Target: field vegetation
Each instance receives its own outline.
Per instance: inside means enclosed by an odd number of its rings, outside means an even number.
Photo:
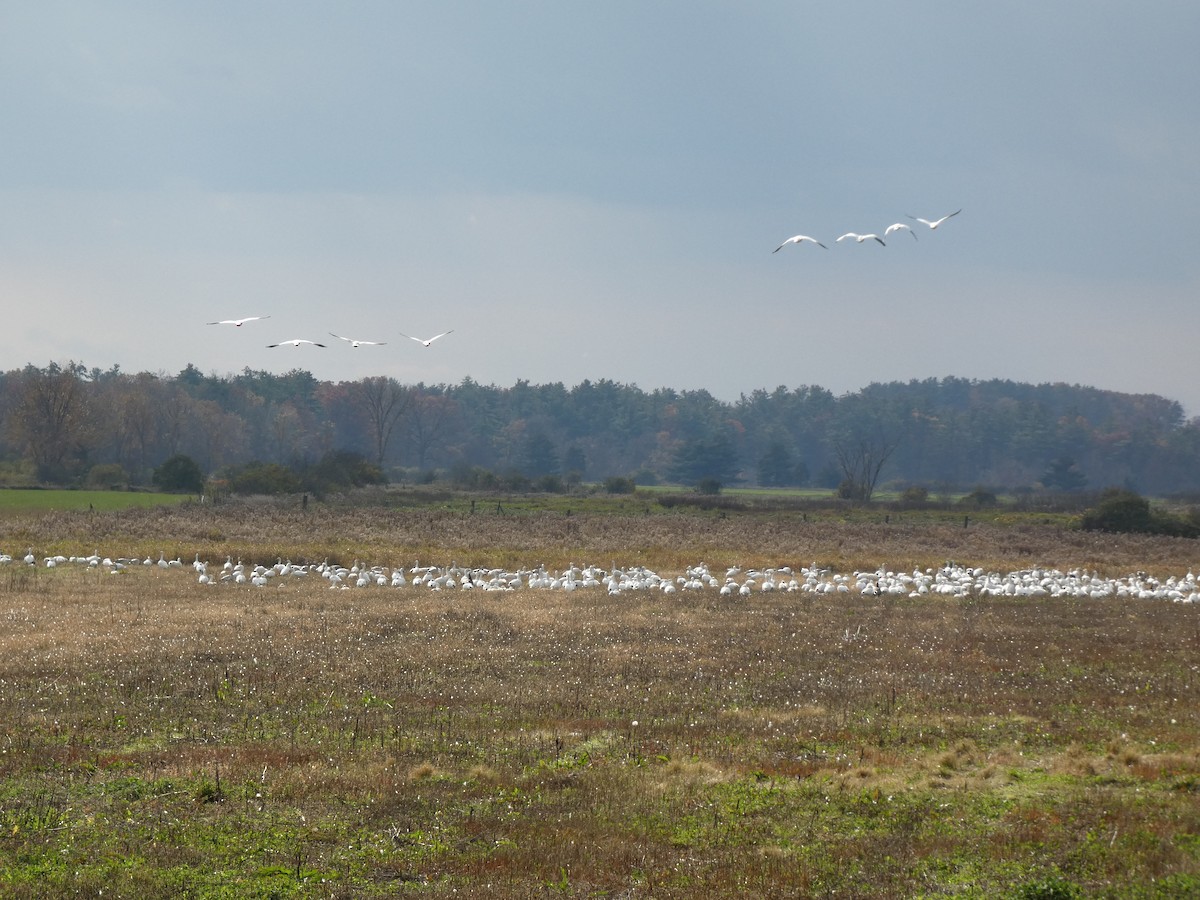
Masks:
[[[0,517],[11,517],[16,514],[29,515],[57,511],[67,512],[88,510],[105,512],[162,505],[173,506],[195,498],[184,495],[163,493],[98,490],[43,489],[2,489],[0,493]]]
[[[1056,514],[1000,512],[978,518],[872,508],[665,505],[642,493],[543,509],[529,500],[394,492],[386,505],[269,502],[0,514],[0,547],[17,558],[0,566],[0,889],[2,897],[691,897],[1193,897],[1200,885],[1200,605],[1165,600],[764,594],[733,600],[709,591],[436,591],[421,587],[332,590],[318,574],[273,579],[268,586],[199,583],[189,564],[197,554],[215,572],[224,560],[492,566],[642,565],[675,575],[689,565],[827,567],[835,570],[936,568],[951,559],[999,572],[1032,567],[1182,576],[1197,563],[1194,539],[1077,531]],[[43,565],[43,556],[92,554],[183,561],[182,567]],[[20,562],[30,546],[40,564]]]

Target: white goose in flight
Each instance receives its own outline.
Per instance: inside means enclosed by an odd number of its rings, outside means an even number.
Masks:
[[[428,339],[423,339],[410,336],[401,332],[400,335],[406,337],[419,343],[428,348],[434,341],[451,333],[452,333],[453,329],[446,331]]]
[[[918,217],[908,216],[908,217],[928,226],[931,230],[937,228],[948,219],[961,213],[962,209],[959,210],[933,221]]]
[[[246,322],[270,318],[270,316],[254,316],[237,319],[229,319],[206,323],[209,325],[232,325],[236,327],[240,327]]]
[[[290,339],[266,346],[269,348],[273,348],[285,345],[290,345],[296,347],[306,344],[324,348],[326,345],[306,339]]]
[[[811,237],[804,235],[796,235],[782,242],[773,252],[777,252],[785,246],[792,244],[799,245],[803,243],[808,242],[815,244],[825,249],[829,249],[823,243]]]
[[[908,232],[912,236],[914,240],[918,240],[916,234],[911,227],[904,223],[894,223],[885,229],[884,237],[888,237],[891,233],[903,230]]]
[[[859,234],[851,232],[843,235],[837,238],[837,243],[847,239],[855,239],[857,243],[862,243],[867,240],[873,239],[882,245],[886,246],[885,242],[877,235],[872,233],[868,234]]]
[[[331,336],[347,342],[355,348],[365,345],[385,345],[387,342],[382,342],[359,340],[341,336],[331,332]]]

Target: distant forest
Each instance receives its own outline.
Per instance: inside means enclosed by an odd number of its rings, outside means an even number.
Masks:
[[[74,362],[8,371],[0,375],[0,484],[148,485],[166,460],[187,456],[207,478],[231,478],[247,466],[311,467],[330,457],[360,459],[388,481],[409,481],[442,477],[484,485],[504,476],[535,485],[620,480],[643,483],[825,487],[864,500],[878,487],[925,487],[931,492],[983,488],[995,491],[1096,490],[1114,486],[1156,496],[1200,493],[1200,419],[1185,420],[1181,404],[1158,396],[1125,394],[1076,385],[948,378],[878,384],[839,397],[818,385],[755,391],[730,403],[702,390],[643,389],[609,380],[487,387],[468,378],[456,385],[405,385],[383,375],[350,382],[324,382],[299,369],[280,374],[245,369],[241,374],[207,375],[191,365],[175,375],[90,369]]]

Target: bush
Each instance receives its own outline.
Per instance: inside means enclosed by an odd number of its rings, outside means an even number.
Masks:
[[[983,487],[977,487],[958,501],[959,506],[976,509],[993,508],[999,505],[997,494],[995,492]]]
[[[162,491],[199,494],[204,490],[204,476],[198,465],[188,455],[176,454],[168,459],[153,472],[152,483]]]
[[[350,451],[339,450],[326,453],[316,465],[309,468],[304,472],[302,481],[304,488],[318,494],[332,491],[371,485],[386,484],[387,480],[382,471],[377,465],[369,462],[361,455]]]
[[[546,474],[541,476],[534,481],[534,488],[538,491],[546,493],[556,493],[560,494],[566,492],[566,487],[564,481],[560,476],[553,474]]]
[[[1148,500],[1131,491],[1114,488],[1104,491],[1097,505],[1085,512],[1081,520],[1081,526],[1084,530],[1123,533],[1149,533],[1153,527],[1153,518]]]
[[[243,495],[260,494],[270,495],[277,494],[298,493],[304,488],[298,475],[287,467],[274,463],[251,462],[235,470],[228,479],[232,492]]]
[[[696,486],[696,491],[701,494],[706,495],[716,495],[720,493],[723,485],[721,481],[714,477],[706,477],[700,479]]]
[[[119,490],[128,486],[128,475],[120,464],[112,463],[95,465],[89,470],[86,481],[88,487],[104,490]]]
[[[633,478],[617,476],[608,477],[604,482],[604,490],[610,494],[634,494],[636,489],[636,484]]]
[[[501,473],[498,477],[498,486],[502,490],[514,493],[527,493],[532,490],[533,484],[530,477],[519,471],[511,469]]]
[[[836,496],[844,500],[860,501],[864,499],[865,494],[861,485],[856,481],[849,479],[844,479],[838,483],[836,490]]]
[[[1118,488],[1110,488],[1102,493],[1096,506],[1086,511],[1081,519],[1080,525],[1084,530],[1117,533],[1140,533],[1157,534],[1181,537],[1200,537],[1200,524],[1190,518],[1180,519],[1170,515],[1153,511],[1148,500],[1131,491]]]

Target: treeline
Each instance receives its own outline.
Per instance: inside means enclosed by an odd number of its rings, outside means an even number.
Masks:
[[[879,384],[840,397],[819,386],[758,390],[727,403],[704,391],[650,390],[606,380],[536,385],[522,380],[510,387],[484,386],[468,378],[456,385],[404,385],[382,375],[351,382],[320,382],[305,370],[209,375],[190,365],[176,375],[97,370],[72,362],[10,371],[0,374],[0,482],[147,486],[165,460],[184,455],[207,477],[230,477],[250,470],[287,480],[278,467],[304,473],[332,460],[344,469],[352,457],[371,465],[367,478],[412,479],[441,475],[474,484],[624,480],[641,483],[826,487],[861,500],[883,484],[953,490],[983,486],[1002,491],[1100,489],[1111,485],[1151,495],[1200,493],[1200,419],[1185,421],[1181,404],[1155,395],[1132,395],[1073,385],[951,378]]]

